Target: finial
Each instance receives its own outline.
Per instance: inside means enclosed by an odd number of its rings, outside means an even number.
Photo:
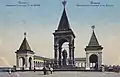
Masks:
[[[26,32],[24,32],[24,38],[26,38]]]
[[[67,2],[66,0],[65,0],[63,1],[62,2],[62,3],[64,7],[64,9]]]
[[[94,30],[95,29],[95,25],[93,25],[90,27]]]

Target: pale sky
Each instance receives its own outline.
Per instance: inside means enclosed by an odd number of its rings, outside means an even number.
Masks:
[[[1,0],[0,3],[0,56],[5,58],[11,65],[15,64],[15,51],[20,48],[19,47],[23,40],[24,36],[23,37],[24,32],[27,32],[27,39],[30,45],[32,50],[35,51],[36,54],[40,56],[44,56],[49,58],[53,58],[54,53],[53,48],[53,37],[52,33],[55,31],[58,26],[61,16],[63,9],[63,7],[60,0]],[[95,31],[97,37],[99,42],[104,48],[102,52],[103,52],[103,63],[106,64],[120,64],[120,0],[68,0],[66,7],[67,12],[70,25],[70,26],[73,30],[76,36],[75,41],[75,57],[85,57],[85,53],[84,49],[86,45],[88,45],[92,32],[91,26],[94,25],[96,26]],[[90,1],[97,1],[101,3],[99,4],[106,5],[104,4],[115,5],[112,7],[102,7],[104,6],[98,7],[94,7],[88,6],[80,7],[76,6],[77,4],[82,5],[86,4],[84,5],[90,4]],[[14,6],[5,6],[12,4],[17,5],[19,1],[27,2],[30,4],[40,4],[40,6],[33,7],[29,6],[23,7],[25,6],[18,6],[20,7]]]

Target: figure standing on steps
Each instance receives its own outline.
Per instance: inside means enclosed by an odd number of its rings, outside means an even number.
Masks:
[[[67,51],[64,49],[62,53],[63,59],[63,66],[66,66],[67,64],[66,59],[67,61]]]

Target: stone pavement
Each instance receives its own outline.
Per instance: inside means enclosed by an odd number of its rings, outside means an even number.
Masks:
[[[120,73],[108,72],[81,72],[77,71],[79,72],[76,71],[70,72],[71,71],[67,72],[69,71],[64,72],[66,71],[62,72],[53,72],[53,74],[45,75],[44,76],[42,71],[39,72],[19,72],[13,73],[10,75],[6,72],[0,72],[0,77],[120,77]]]

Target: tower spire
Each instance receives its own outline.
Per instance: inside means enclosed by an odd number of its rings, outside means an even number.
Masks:
[[[94,31],[95,27],[95,25],[92,25],[91,27],[93,31],[89,44],[89,46],[99,46],[99,44]]]
[[[24,38],[26,38],[26,32],[24,32]]]
[[[91,27],[94,32],[95,26],[96,25],[92,25]]]
[[[68,19],[67,14],[65,9],[66,3],[68,1],[65,0],[63,1],[62,2],[62,3],[64,7],[62,15],[59,23],[57,31],[58,30],[70,30],[69,22]]]
[[[68,0],[62,0],[62,3],[64,7],[61,18],[60,19],[57,29],[56,31],[55,29],[55,33],[60,32],[67,31],[71,32],[71,35],[72,33],[75,38],[75,36],[71,28],[70,27],[69,21],[68,20],[67,13],[65,8],[67,1]]]
[[[62,2],[62,3],[64,7],[65,8],[67,1],[65,0],[63,1]]]

